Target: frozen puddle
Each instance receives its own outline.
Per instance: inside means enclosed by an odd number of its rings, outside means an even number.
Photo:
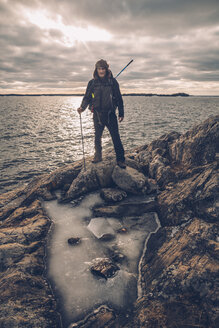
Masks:
[[[156,213],[148,213],[140,217],[125,217],[121,219],[116,219],[112,218],[106,219],[102,218],[104,224],[92,217],[92,206],[103,203],[98,193],[94,193],[85,197],[78,205],[74,206],[71,204],[58,204],[57,200],[43,203],[49,216],[54,223],[49,236],[47,248],[47,274],[58,293],[62,301],[63,315],[65,324],[69,324],[83,317],[99,305],[106,304],[117,310],[121,310],[130,306],[137,297],[138,264],[144,248],[145,241],[151,233],[157,231],[158,225]],[[110,258],[115,258],[116,264],[120,268],[113,277],[106,279],[96,276],[91,273],[90,268],[97,258]],[[73,246],[68,244],[68,238],[77,237],[81,238],[81,242]],[[111,238],[100,238],[106,233]]]

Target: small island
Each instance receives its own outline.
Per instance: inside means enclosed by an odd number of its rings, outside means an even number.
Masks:
[[[164,97],[189,97],[190,95],[186,93],[182,93],[166,94],[161,94],[145,93],[126,93],[128,94],[123,94],[123,96],[140,96],[153,97],[151,96]]]

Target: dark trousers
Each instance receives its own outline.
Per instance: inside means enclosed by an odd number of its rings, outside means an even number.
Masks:
[[[116,155],[117,162],[118,161],[125,161],[124,153],[124,149],[120,138],[118,124],[117,118],[115,113],[111,112],[108,116],[108,113],[101,114],[97,114],[95,111],[93,117],[95,132],[95,155],[98,157],[102,155],[102,150],[101,139],[105,126],[107,127],[110,133],[113,143]]]

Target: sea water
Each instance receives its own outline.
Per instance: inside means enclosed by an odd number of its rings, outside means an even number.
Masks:
[[[10,96],[2,97],[0,99],[0,171],[0,193],[12,190],[16,187],[30,181],[34,177],[43,173],[48,172],[66,164],[82,158],[81,136],[79,116],[76,109],[80,104],[83,97],[63,96]],[[125,119],[120,125],[120,133],[125,150],[129,151],[132,147],[148,143],[165,133],[175,130],[181,133],[211,116],[219,113],[219,97],[158,97],[124,96]],[[82,114],[83,130],[86,156],[93,154],[94,134],[92,116],[88,109]],[[103,136],[103,149],[112,149],[112,143],[107,129]]]

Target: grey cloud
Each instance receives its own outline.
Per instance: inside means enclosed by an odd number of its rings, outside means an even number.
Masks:
[[[215,0],[206,1],[202,0],[193,1],[187,0],[152,0],[148,1],[142,0],[135,1],[131,0],[122,1],[118,0],[108,1],[91,0],[77,1],[64,0],[59,2],[56,8],[56,12],[61,14],[66,24],[72,24],[72,17],[80,17],[80,21],[84,23],[88,21],[103,28],[107,28],[114,32],[122,31],[124,33],[129,33],[150,34],[172,35],[176,33],[184,33],[184,31],[195,27],[212,26],[212,24],[218,23],[219,9],[219,3]],[[48,8],[52,9],[54,5],[54,1],[47,1]]]
[[[16,81],[23,82],[24,88],[42,88],[61,89],[63,85],[67,88],[86,87],[87,81],[91,78],[96,60],[103,58],[108,60],[115,76],[132,57],[135,61],[121,76],[119,80],[121,88],[128,88],[138,90],[139,85],[151,86],[170,87],[172,82],[181,80],[204,82],[213,82],[218,80],[219,60],[219,47],[217,42],[219,31],[218,17],[219,1],[182,1],[176,0],[142,1],[100,1],[96,0],[90,1],[51,0],[45,1],[10,0],[0,4],[0,62],[1,80],[0,89],[15,88]],[[56,18],[60,14],[65,24],[81,26],[93,25],[98,26],[112,33],[112,39],[107,42],[89,42],[85,44],[78,42],[68,48],[61,42],[65,36],[59,29],[53,28],[46,31],[26,21],[22,21],[22,8],[41,9],[47,9],[51,17]]]
[[[183,73],[183,78],[190,80],[197,81],[208,81],[219,81],[219,74],[217,73],[199,72],[187,72]]]
[[[192,1],[188,0],[140,0],[136,1],[130,0],[116,0],[108,1],[92,0],[94,1],[86,0],[80,1],[64,0],[60,1],[54,0],[40,1],[33,1],[11,0],[9,3],[35,8],[47,8],[52,16],[60,14],[64,22],[69,25],[77,21],[77,24],[86,26],[87,22],[112,31],[113,33],[121,31],[123,33],[129,33],[142,35],[174,35],[176,32],[182,34],[190,28],[194,28],[211,26],[218,23],[219,9],[219,4],[217,0],[211,0],[207,1],[201,0],[196,0]]]

